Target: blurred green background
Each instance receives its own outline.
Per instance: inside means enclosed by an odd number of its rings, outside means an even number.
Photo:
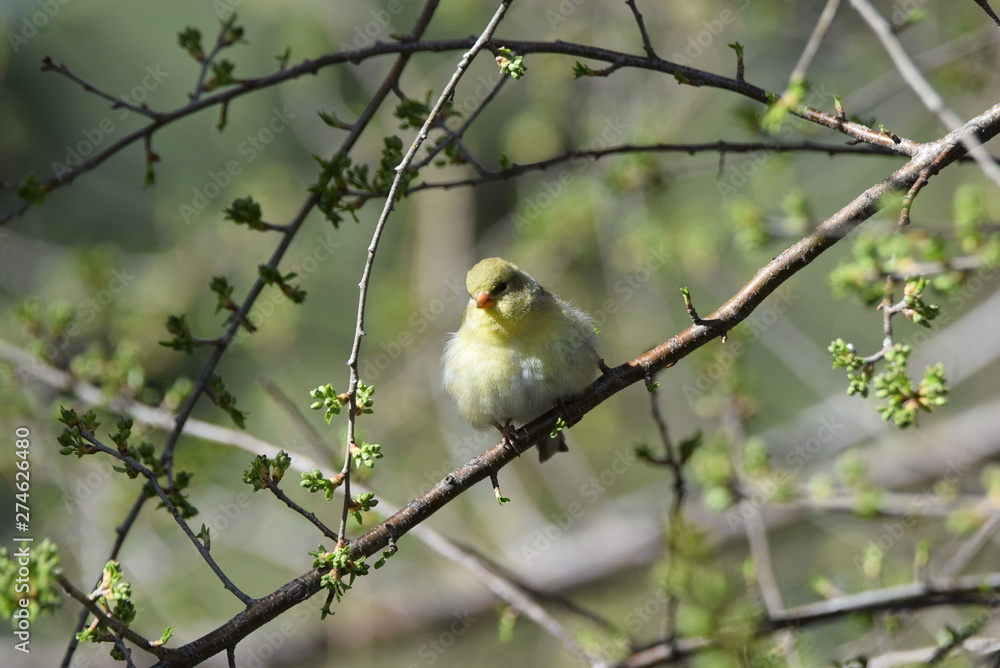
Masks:
[[[689,325],[678,288],[688,286],[703,316],[734,294],[768,259],[904,162],[902,158],[767,153],[650,153],[577,161],[478,187],[423,191],[399,203],[378,249],[360,365],[363,380],[377,386],[375,414],[358,420],[363,440],[382,444],[384,456],[366,482],[387,503],[401,506],[498,439],[466,426],[439,387],[441,345],[460,320],[466,270],[481,257],[502,255],[599,321],[602,354],[611,366],[631,359]],[[140,141],[0,228],[0,340],[41,354],[88,382],[115,377],[107,392],[129,392],[150,405],[173,401],[178,379],[197,378],[208,351],[188,357],[160,345],[167,315],[185,313],[194,335],[211,339],[223,330],[209,280],[225,275],[240,301],[277,244],[277,234],[250,232],[222,218],[232,199],[253,194],[271,223],[291,220],[317,177],[313,155],[329,157],[345,134],[322,123],[318,111],[353,121],[383,78],[393,56],[335,67],[235,99],[220,133],[217,107],[168,125],[154,134],[156,184],[146,188]],[[908,581],[916,540],[930,538],[946,552],[960,539],[951,510],[968,494],[983,494],[998,450],[995,280],[987,271],[941,302],[946,321],[928,339],[909,323],[898,325],[899,340],[914,341],[914,369],[942,360],[955,380],[950,404],[905,433],[880,422],[872,401],[845,397],[843,372],[831,370],[827,345],[840,336],[868,355],[881,345],[881,315],[854,299],[834,297],[827,276],[852,250],[840,243],[763,304],[748,324],[660,375],[659,402],[675,441],[704,429],[707,440],[695,461],[687,515],[693,528],[682,549],[682,633],[705,634],[752,607],[741,568],[748,551],[725,489],[730,456],[724,438],[733,400],[755,451],[769,452],[775,470],[794,469],[796,492],[827,484],[857,500],[850,476],[932,499],[941,517],[921,520],[887,550],[886,582]],[[661,448],[645,389],[635,386],[604,403],[570,433],[572,451],[541,468],[529,455],[501,472],[501,485],[513,503],[500,508],[486,485],[465,494],[429,521],[427,526],[476,550],[540,591],[569,595],[644,643],[657,639],[663,619],[664,532],[672,492],[667,472],[634,459],[637,445]],[[194,25],[209,42],[233,3],[24,2],[0,4],[0,151],[3,183],[50,175],[73,156],[103,150],[145,121],[38,67],[46,55],[101,89],[164,112],[185,105],[199,67],[177,44],[177,33]],[[497,630],[504,613],[477,579],[410,536],[387,568],[360,580],[332,619],[319,622],[319,596],[239,644],[240,666],[576,665],[576,660],[525,619],[505,644]],[[309,294],[301,306],[268,287],[250,315],[260,330],[235,344],[218,369],[248,417],[246,432],[333,471],[340,465],[345,423],[308,411],[309,390],[327,382],[346,390],[361,268],[381,203],[374,200],[337,230],[314,211],[281,264]],[[571,149],[598,149],[617,144],[757,141],[760,106],[719,90],[678,85],[671,77],[635,70],[573,80],[573,58],[531,54],[526,78],[509,82],[465,134],[466,145],[486,169],[541,160]],[[66,575],[87,590],[105,562],[116,528],[140,488],[98,457],[79,460],[58,455],[58,406],[86,406],[5,364],[0,367],[0,496],[13,499],[13,432],[21,424],[32,430],[32,532],[57,541]],[[320,536],[275,499],[240,482],[254,452],[188,437],[177,450],[177,467],[195,472],[189,498],[212,531],[213,555],[250,596],[263,596],[308,569]],[[639,2],[659,56],[732,77],[735,69],[732,41],[745,45],[747,81],[781,93],[824,2]],[[150,637],[173,624],[178,644],[205,634],[239,610],[167,515],[148,504],[119,557],[140,608],[135,628]],[[409,31],[422,4],[401,3],[235,3],[247,41],[226,52],[240,78],[269,74],[287,48],[292,63]],[[815,107],[832,112],[835,92],[848,110],[913,140],[934,140],[945,131],[904,85],[865,24],[844,6],[809,72]],[[856,569],[856,557],[887,531],[886,521],[807,503],[783,504],[767,494],[772,554],[786,606],[817,599],[809,579],[822,575],[846,592],[873,585]],[[997,34],[974,3],[926,2],[925,19],[900,35],[958,116],[970,118],[997,102]],[[574,41],[640,54],[638,31],[625,3],[515,2],[498,34],[507,38]],[[1000,198],[974,165],[947,168],[918,198],[913,221],[929,235],[951,235],[956,190],[977,199],[984,220],[996,221]],[[806,665],[893,647],[847,621],[800,634],[799,649]],[[28,661],[4,645],[4,666],[57,665],[78,613],[68,602],[56,616],[38,620]],[[433,100],[453,72],[459,52],[415,55],[401,80],[407,97]],[[478,35],[495,9],[480,2],[443,2],[424,38],[432,40]],[[499,76],[491,58],[482,53],[458,87],[454,106],[467,117]],[[377,165],[383,135],[413,141],[386,103],[351,157]],[[570,629],[614,659],[625,649],[601,628],[560,610]],[[906,630],[919,645],[962,613],[940,609]],[[844,142],[834,133],[795,119],[778,139]],[[296,487],[297,473],[283,488],[334,526],[340,510]],[[30,324],[76,314],[54,349]],[[424,169],[416,183],[473,177],[469,164]],[[313,448],[298,416],[263,386],[265,380],[293,402],[327,445]],[[105,647],[81,647],[75,665],[110,665]],[[202,400],[194,417],[232,428],[224,413]],[[798,469],[790,453],[811,440],[823,446]],[[715,651],[695,659],[695,665],[737,665],[729,654]],[[963,464],[949,488],[934,486],[956,460]],[[136,425],[135,434],[162,447],[163,433]],[[8,512],[0,520],[5,547],[15,532]],[[18,203],[8,188],[0,193],[4,211]],[[865,225],[889,228],[889,213]],[[102,434],[116,414],[102,409]],[[889,18],[901,7],[878,3]]]

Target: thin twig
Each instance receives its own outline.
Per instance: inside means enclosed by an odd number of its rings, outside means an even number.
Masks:
[[[453,141],[460,141],[464,134],[489,104],[493,101],[510,78],[502,75],[498,81],[460,127],[453,132],[449,134],[448,138],[433,147],[422,160],[414,163],[412,169],[418,171],[432,162],[435,157]]]
[[[625,0],[631,10],[641,35],[644,50],[647,56],[651,59],[658,59],[654,49],[651,44],[651,40],[642,15],[639,11],[634,0]]]
[[[227,32],[228,23],[223,23],[214,45],[210,53],[204,56],[201,61],[201,65],[193,92],[189,94],[189,98],[193,101],[197,101],[205,90],[204,88],[206,76],[213,61],[220,51],[228,45],[224,40]]]
[[[910,224],[910,211],[914,200],[919,193],[928,182],[930,178],[936,174],[938,170],[938,166],[944,161],[948,154],[958,144],[956,144],[946,147],[930,165],[922,170],[918,178],[911,187],[903,198],[899,220],[897,224],[897,231],[900,231]]]
[[[719,152],[721,156],[730,153],[750,153],[764,151],[779,153],[784,152],[809,152],[824,153],[831,156],[846,154],[871,155],[898,157],[898,153],[876,146],[855,146],[804,141],[798,142],[732,142],[719,141],[707,143],[634,145],[627,144],[601,149],[574,149],[546,159],[531,163],[513,164],[500,171],[490,172],[480,176],[441,182],[421,182],[406,189],[408,195],[424,190],[474,186],[495,181],[508,180],[528,172],[545,170],[564,163],[585,158],[596,160],[606,156],[636,153],[685,153],[689,155],[708,152]],[[358,195],[371,197],[382,193],[353,193]]]
[[[944,101],[924,77],[908,55],[887,21],[868,0],[850,0],[853,6],[869,25],[898,69],[900,73],[928,110],[936,115],[952,131],[963,125],[962,119],[946,105]],[[989,156],[981,142],[975,136],[960,136],[960,140],[966,147],[970,156],[977,162],[987,178],[1000,188],[1000,169]]]
[[[123,108],[154,120],[159,118],[163,115],[151,109],[146,104],[136,105],[105,91],[74,73],[65,65],[56,63],[47,55],[43,58],[41,70],[54,72],[61,75],[79,85],[87,92],[92,93],[110,102],[112,109]]]
[[[436,551],[468,569],[494,594],[509,603],[532,620],[559,642],[571,653],[594,667],[602,667],[607,665],[604,659],[587,651],[577,640],[572,633],[514,583],[500,574],[473,553],[468,552],[456,544],[444,539],[437,533],[424,536],[424,541]]]
[[[672,496],[668,510],[669,524],[666,534],[667,550],[664,579],[667,597],[662,626],[662,635],[668,643],[677,639],[677,614],[680,602],[679,596],[672,588],[672,581],[679,559],[678,551],[684,522],[683,510],[686,488],[683,466],[680,454],[670,438],[667,424],[660,409],[656,385],[649,376],[646,380],[646,385],[650,399],[650,410],[664,448],[664,462],[671,473],[672,481]]]
[[[235,585],[218,565],[207,548],[195,534],[159,483],[157,474],[152,471],[131,457],[120,452],[116,449],[106,445],[91,435],[83,434],[84,438],[97,449],[121,461],[129,468],[145,477],[147,481],[146,486],[154,492],[160,499],[162,503],[201,555],[203,559],[221,581],[224,587],[232,593],[246,605],[252,603],[254,599],[243,592]]]
[[[328,527],[313,513],[304,509],[287,496],[273,480],[269,480],[267,486],[272,493],[294,511],[302,516],[315,526],[327,537],[339,544],[340,540],[339,536]]]
[[[176,651],[153,643],[137,633],[120,621],[106,614],[95,601],[74,586],[61,571],[56,571],[53,575],[55,579],[67,594],[82,605],[89,614],[94,616],[97,621],[112,630],[119,636],[126,639],[143,650],[161,659],[168,660],[176,656]]]
[[[747,499],[741,499],[739,503],[740,507],[740,516],[748,518],[744,525],[748,544],[754,563],[757,588],[764,606],[764,611],[769,619],[781,614],[784,608],[781,592],[774,570],[763,507],[757,508]],[[722,415],[723,430],[726,434],[737,484],[742,487],[743,481],[747,478],[743,458],[743,451],[747,437],[737,398],[730,393],[725,399],[725,405]]]
[[[789,78],[789,86],[798,84],[805,80],[808,69],[811,64],[837,13],[841,0],[828,0],[820,16],[803,51]]]
[[[987,0],[974,0],[986,13],[998,28],[1000,28],[1000,19],[990,6]]]
[[[1000,510],[994,510],[978,530],[967,540],[963,544],[939,570],[937,575],[940,579],[954,576],[966,568],[985,545],[989,541],[1000,526]]]
[[[858,613],[865,613],[900,610],[916,610],[943,605],[993,605],[1000,590],[1000,572],[986,575],[976,575],[955,579],[936,579],[928,583],[913,583],[840,596],[819,602],[786,609],[779,617],[761,623],[755,631],[756,635],[770,633],[780,629],[797,629]],[[678,651],[668,643],[660,642],[635,652],[631,657],[619,664],[617,668],[645,668],[660,665],[665,661],[678,658]]]
[[[136,141],[166,125],[212,106],[229,104],[235,98],[294,79],[315,73],[328,66],[346,63],[359,63],[370,58],[388,54],[411,55],[415,53],[451,51],[469,48],[474,43],[473,38],[422,42],[413,37],[396,42],[378,42],[365,48],[325,55],[262,77],[242,79],[236,84],[211,96],[197,99],[174,111],[162,113],[148,124],[120,138],[105,149],[95,153],[79,164],[39,181],[45,193],[69,184],[82,174],[91,170]],[[652,59],[595,47],[565,42],[537,42],[505,40],[505,46],[520,53],[547,53],[593,59],[611,63],[604,73],[627,67],[649,70],[679,76],[692,85],[713,87],[730,91],[767,105],[775,95],[742,80],[729,78],[659,59]],[[923,145],[904,138],[896,141],[873,129],[806,106],[797,106],[789,110],[793,115],[842,133],[858,141],[881,147],[897,154],[914,155]],[[33,204],[27,200],[0,215],[0,225],[24,213]],[[21,184],[9,184],[15,188]]]

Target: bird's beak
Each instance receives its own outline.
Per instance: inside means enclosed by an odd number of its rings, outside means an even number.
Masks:
[[[486,308],[490,308],[495,305],[495,301],[492,295],[488,292],[482,290],[475,298],[476,307],[481,309]]]

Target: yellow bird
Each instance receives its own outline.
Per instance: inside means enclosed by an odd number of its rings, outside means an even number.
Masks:
[[[544,289],[529,275],[501,258],[487,258],[475,265],[467,275],[466,286],[471,298],[463,316],[460,328],[447,342],[443,356],[443,386],[456,401],[460,411],[474,428],[483,429],[493,425],[506,434],[509,428],[522,426],[550,408],[558,401],[578,394],[592,382],[603,364],[596,351],[594,325],[590,317]],[[556,439],[542,438],[538,443],[540,461],[545,461],[557,452],[567,450],[563,435],[560,431]]]

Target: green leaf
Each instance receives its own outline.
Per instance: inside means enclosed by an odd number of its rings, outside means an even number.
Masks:
[[[42,185],[37,176],[33,173],[29,173],[21,184],[17,187],[17,196],[21,199],[35,205],[40,205],[43,201],[48,191],[48,189]]]
[[[250,467],[244,471],[242,479],[244,483],[251,485],[255,491],[269,487],[272,483],[276,484],[281,481],[291,462],[291,457],[283,449],[272,459],[264,455],[258,455],[251,463]]]
[[[519,79],[525,75],[527,69],[523,62],[523,56],[515,53],[507,48],[503,47],[498,50],[496,61],[500,69],[501,73],[510,75],[513,79]]]
[[[188,27],[178,35],[178,43],[182,49],[186,51],[195,60],[200,63],[204,62],[205,56],[201,41],[202,37],[200,31],[192,27]]]
[[[262,223],[262,210],[260,204],[255,201],[252,196],[242,197],[235,199],[230,206],[224,210],[224,215],[225,219],[233,221],[238,224],[245,224],[252,229],[259,230],[264,230],[268,227]]]
[[[573,67],[574,80],[583,77],[590,77],[598,75],[596,71],[588,66],[576,60]]]
[[[172,315],[167,317],[166,328],[168,332],[174,335],[174,338],[168,341],[159,341],[160,345],[191,355],[194,350],[194,342],[185,319],[185,315],[176,316]]]
[[[382,458],[382,454],[380,451],[381,446],[378,444],[372,444],[363,442],[358,446],[351,446],[351,452],[355,467],[360,469],[363,466],[370,468],[374,467],[375,460]]]
[[[312,493],[323,492],[327,502],[332,501],[335,490],[343,484],[345,477],[339,473],[331,478],[324,477],[322,473],[317,468],[310,472],[302,472],[300,486],[305,488]]]
[[[333,417],[340,414],[340,408],[349,402],[349,395],[346,393],[338,394],[331,384],[328,384],[318,387],[310,391],[310,397],[320,400],[310,404],[310,408],[314,410],[326,410],[324,417],[327,424],[331,423]]]

